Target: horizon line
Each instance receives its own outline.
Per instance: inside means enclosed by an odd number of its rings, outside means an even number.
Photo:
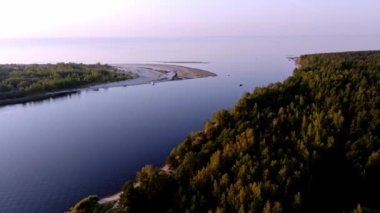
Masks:
[[[313,34],[315,35],[309,34],[305,34],[283,35],[263,34],[261,35],[209,35],[187,36],[43,36],[39,37],[35,36],[31,37],[24,37],[20,36],[12,37],[0,37],[0,40],[23,40],[32,39],[30,40],[37,39],[35,40],[42,39],[176,39],[199,38],[238,38],[261,37],[325,37],[348,36],[346,37],[367,36],[380,36],[380,34]]]

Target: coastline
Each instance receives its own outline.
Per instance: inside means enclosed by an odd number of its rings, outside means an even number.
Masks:
[[[41,101],[52,98],[56,98],[77,93],[84,90],[92,90],[105,89],[115,87],[121,87],[138,85],[145,84],[152,84],[169,81],[202,78],[209,77],[213,77],[217,75],[211,72],[199,69],[176,65],[162,64],[111,64],[111,66],[117,69],[117,72],[123,72],[132,74],[135,78],[126,80],[106,83],[97,83],[86,85],[82,87],[75,88],[51,92],[36,94],[31,95],[19,98],[12,99],[8,99],[0,100],[0,107],[10,105]]]

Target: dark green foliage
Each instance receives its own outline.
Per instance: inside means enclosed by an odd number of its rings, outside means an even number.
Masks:
[[[69,213],[80,213],[95,212],[97,208],[98,197],[94,195],[87,196],[89,197],[84,198],[80,201],[72,208],[71,208]]]
[[[174,201],[174,194],[177,187],[174,178],[170,175],[163,171],[150,165],[147,165],[142,168],[140,172],[138,172],[135,183],[129,182],[126,183],[123,188],[123,192],[121,196],[120,203],[124,211],[129,212],[162,212],[169,208]]]
[[[0,65],[0,101],[6,99],[14,99],[23,97],[30,95],[56,91],[75,88],[86,85],[105,82],[125,80],[133,77],[127,73],[116,72],[116,69],[110,66],[98,64],[90,65],[67,63],[58,63],[60,64],[32,65]]]
[[[298,61],[299,65],[292,76],[283,82],[256,89],[252,94],[245,94],[230,111],[224,110],[216,113],[212,121],[206,121],[204,131],[192,133],[182,143],[172,150],[167,160],[172,172],[161,177],[159,169],[145,168],[138,174],[136,183],[128,182],[124,188],[124,195],[119,209],[131,212],[141,212],[141,208],[134,208],[141,205],[153,207],[142,209],[147,212],[305,212],[342,212],[380,209],[380,52],[353,52],[349,53],[322,54],[302,56]],[[156,205],[163,200],[171,205]],[[153,194],[139,195],[150,192]],[[162,191],[167,193],[157,194]]]

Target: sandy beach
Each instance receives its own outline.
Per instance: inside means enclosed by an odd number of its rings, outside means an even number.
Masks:
[[[177,80],[193,79],[198,78],[202,78],[216,76],[214,73],[207,71],[199,69],[182,66],[177,65],[161,64],[120,64],[116,65],[111,65],[116,67],[119,72],[126,72],[134,74],[134,79],[130,79],[128,80],[108,83],[95,85],[88,88],[91,89],[95,89],[115,87],[125,86],[129,86],[143,84],[153,84],[161,82]]]
[[[119,192],[117,193],[107,197],[102,198],[97,202],[100,204],[110,203],[117,202],[120,198],[120,196],[122,192]]]

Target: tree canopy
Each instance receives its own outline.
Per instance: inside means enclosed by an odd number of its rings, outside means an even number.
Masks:
[[[124,80],[132,78],[132,75],[127,73],[117,72],[116,68],[108,65],[96,64],[89,65],[70,63],[60,63],[56,64],[43,64],[21,65],[14,64],[0,65],[0,105],[3,99],[15,99],[24,97],[30,95],[38,94],[76,88],[79,87],[91,84]]]

